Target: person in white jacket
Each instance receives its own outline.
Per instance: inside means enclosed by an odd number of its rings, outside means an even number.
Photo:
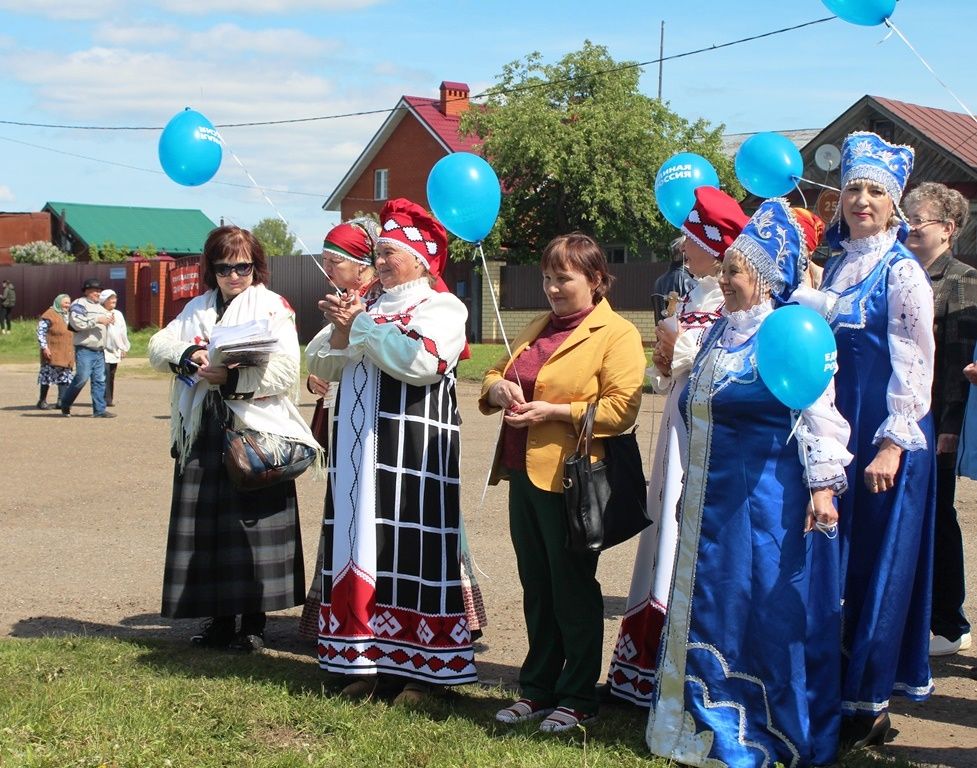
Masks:
[[[118,301],[117,293],[111,289],[104,289],[99,296],[99,302],[114,319],[107,327],[104,352],[105,358],[105,403],[108,408],[114,406],[114,384],[116,372],[121,359],[126,356],[130,348],[130,344],[127,333],[127,324],[121,311],[116,308]]]

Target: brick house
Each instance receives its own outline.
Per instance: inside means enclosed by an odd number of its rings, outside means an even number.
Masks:
[[[474,152],[475,138],[461,135],[458,128],[461,115],[470,107],[468,84],[446,81],[440,84],[438,98],[403,95],[386,119],[323,205],[324,211],[338,211],[343,221],[360,212],[378,214],[388,199],[405,197],[431,210],[426,194],[426,184],[431,168],[442,158],[455,152]],[[465,303],[469,311],[468,338],[473,341],[481,340],[482,281],[470,262],[448,261],[443,277],[450,290]]]

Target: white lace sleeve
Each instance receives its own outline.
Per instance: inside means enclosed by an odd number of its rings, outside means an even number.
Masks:
[[[880,425],[874,437],[875,445],[888,438],[908,452],[927,448],[926,438],[917,422],[929,412],[932,386],[935,346],[933,331],[934,313],[933,292],[925,274],[915,259],[903,259],[890,270],[887,287],[889,317],[887,335],[893,372],[887,387],[888,418]]]
[[[832,488],[837,496],[847,489],[845,468],[854,458],[847,448],[850,435],[850,426],[835,406],[834,379],[814,404],[800,412],[800,424],[797,429],[799,455],[807,485],[811,488]]]

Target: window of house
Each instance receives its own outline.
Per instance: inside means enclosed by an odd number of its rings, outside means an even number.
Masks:
[[[388,169],[377,169],[374,173],[374,200],[386,200],[388,197]]]
[[[618,263],[622,264],[627,262],[627,247],[623,245],[606,245],[604,249],[609,263]]]
[[[870,130],[878,135],[885,140],[890,142],[894,141],[895,126],[891,120],[883,119],[876,119],[871,121],[870,126]]]

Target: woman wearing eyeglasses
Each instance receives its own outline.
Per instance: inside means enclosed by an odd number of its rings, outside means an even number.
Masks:
[[[968,202],[960,193],[939,183],[925,182],[914,188],[903,201],[910,229],[906,244],[929,275],[934,293],[935,360],[931,407],[937,436],[936,447],[937,476],[933,574],[930,655],[949,655],[971,647],[970,625],[963,612],[965,591],[962,537],[954,506],[957,450],[969,388],[962,370],[971,362],[977,340],[977,270],[954,258],[951,249],[969,217]]]
[[[178,375],[171,394],[171,442],[175,465],[161,614],[169,618],[208,618],[201,631],[190,639],[194,645],[247,652],[263,647],[266,613],[302,604],[306,593],[295,485],[292,481],[244,493],[233,488],[222,462],[226,426],[244,427],[297,440],[318,449],[316,440],[291,400],[298,396],[299,350],[293,311],[284,298],[266,288],[270,275],[263,248],[248,230],[226,225],[210,232],[200,264],[203,281],[210,290],[190,301],[178,316],[149,340],[149,358],[154,369]],[[267,363],[248,367],[229,368],[211,363],[207,344],[216,326],[234,326],[267,319],[268,333],[278,341]]]

